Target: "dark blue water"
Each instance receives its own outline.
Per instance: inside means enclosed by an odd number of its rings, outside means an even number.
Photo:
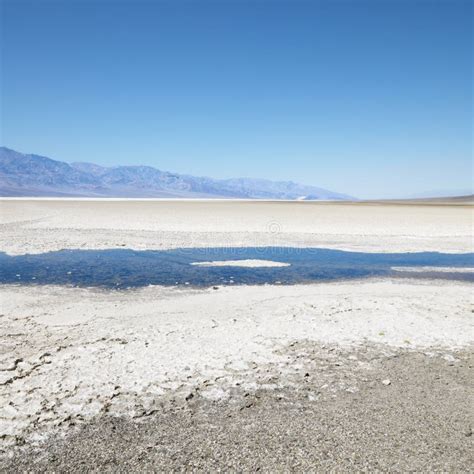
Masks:
[[[474,267],[474,254],[445,254],[433,252],[380,254],[374,253],[349,252],[326,249],[311,249],[268,247],[264,248],[227,248],[183,249],[164,251],[137,251],[126,249],[94,250],[65,250],[34,255],[11,256],[0,252],[0,284],[55,284],[87,287],[124,288],[152,285],[164,285],[168,286],[185,285],[205,287],[227,284],[258,284],[273,283],[289,284],[382,276],[429,278],[443,278],[474,281],[474,275],[467,273],[415,273],[393,272],[390,267],[417,266],[460,267]],[[290,267],[266,268],[212,267],[192,266],[191,262],[240,259],[260,259],[291,263]]]

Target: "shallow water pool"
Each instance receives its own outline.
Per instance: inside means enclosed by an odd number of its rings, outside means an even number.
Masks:
[[[474,254],[445,254],[433,252],[413,253],[364,253],[315,248],[304,248],[270,247],[250,248],[232,248],[178,249],[165,251],[120,249],[98,250],[64,250],[40,254],[12,256],[0,252],[0,284],[44,285],[48,284],[121,289],[151,285],[206,287],[224,285],[255,284],[292,284],[347,279],[390,276],[400,278],[438,278],[473,281]],[[284,266],[245,267],[227,266],[222,261],[268,261],[289,264]],[[199,265],[200,262],[211,262],[220,261],[219,266]],[[421,270],[414,273],[413,268]],[[429,267],[427,272],[422,267]]]

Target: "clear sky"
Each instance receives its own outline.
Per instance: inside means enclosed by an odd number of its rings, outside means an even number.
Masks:
[[[64,161],[90,161],[105,165],[146,164],[170,171],[215,177],[257,177],[302,182],[361,197],[407,196],[438,190],[465,190],[473,187],[472,149],[472,2],[468,0],[348,0],[160,1],[68,0],[44,1],[2,0],[2,125],[1,144],[22,152],[40,154]]]

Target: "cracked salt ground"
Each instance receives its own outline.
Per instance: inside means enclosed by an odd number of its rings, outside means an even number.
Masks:
[[[45,466],[63,471],[77,470],[77,466],[92,465],[97,469],[113,469],[118,466],[132,470],[152,467],[173,470],[187,466],[206,470],[223,465],[259,471],[258,465],[274,468],[285,466],[300,470],[318,467],[378,466],[384,470],[398,466],[402,471],[413,465],[459,468],[469,463],[468,450],[458,448],[469,441],[471,434],[467,386],[469,354],[456,352],[460,370],[455,373],[446,372],[445,351],[424,353],[373,346],[345,348],[335,345],[320,345],[308,340],[299,340],[274,350],[276,360],[265,364],[252,363],[234,374],[201,379],[186,388],[182,387],[166,396],[128,399],[128,413],[135,423],[131,425],[127,418],[112,416],[106,413],[84,424],[79,417],[65,418],[59,427],[70,429],[67,440],[52,435],[46,451],[27,448],[22,454],[3,461],[3,466],[9,470],[20,469],[29,466],[40,470]],[[434,442],[426,442],[421,456],[413,447],[422,433],[429,440],[434,437]],[[453,403],[457,405],[457,416],[447,424],[445,409]],[[432,390],[426,395],[414,380],[428,380]],[[110,402],[129,395],[117,389],[109,398]],[[437,417],[431,420],[429,414],[436,403]],[[454,391],[447,399],[445,387],[448,383]],[[263,439],[267,448],[261,452],[258,448]],[[391,440],[393,435],[400,440],[395,447]],[[35,459],[34,464],[24,464],[24,459]],[[445,373],[443,380],[431,375]],[[389,384],[384,383],[387,375],[394,381]],[[405,431],[408,418],[412,429]],[[399,449],[406,453],[401,459]],[[206,449],[214,454],[205,455]],[[361,453],[354,459],[354,452]]]
[[[426,357],[451,357],[462,360],[456,351],[472,344],[470,314],[471,286],[467,283],[382,281],[275,287],[223,287],[218,290],[181,290],[153,287],[123,292],[44,286],[22,287],[6,286],[1,289],[2,305],[0,344],[1,351],[0,414],[1,443],[5,449],[25,442],[29,445],[43,435],[63,431],[106,416],[122,416],[140,419],[161,411],[161,405],[177,407],[203,399],[217,402],[222,399],[239,400],[241,390],[248,392],[247,398],[260,389],[301,389],[301,382],[316,381],[306,398],[318,400],[322,393],[356,393],[361,387],[352,378],[360,369],[370,374],[379,352],[383,358],[405,351],[426,351]],[[366,346],[377,348],[369,360],[356,354]],[[376,383],[389,378],[395,384],[393,377],[381,373]],[[449,367],[459,367],[448,358],[443,362]],[[346,350],[352,351],[346,361]]]

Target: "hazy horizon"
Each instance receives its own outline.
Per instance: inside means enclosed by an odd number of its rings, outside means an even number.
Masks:
[[[474,194],[472,188],[467,188],[465,189],[445,189],[429,190],[407,195],[396,195],[381,197],[381,199],[414,199],[436,197],[454,197]],[[294,180],[289,179],[283,180],[271,180],[267,178],[256,178],[252,176],[231,176],[220,178],[216,178],[213,176],[206,175],[196,176],[197,177],[215,179],[220,179],[224,180],[229,179],[263,180],[277,182],[297,182]],[[142,165],[138,163],[134,163],[129,165],[125,164],[116,165],[112,164],[103,165],[90,162],[74,162],[63,160],[55,160],[70,164],[71,165],[84,164],[88,164],[100,166],[107,168],[151,166],[152,165]],[[161,169],[159,170],[175,174],[186,175],[186,173],[183,174],[177,173],[173,170],[165,170]],[[303,182],[296,183],[306,186],[312,186],[315,184]],[[27,155],[38,155],[34,153],[24,153],[20,151],[20,153]],[[351,195],[352,198],[359,199],[365,199],[358,196]],[[3,147],[11,150],[11,148],[0,144],[0,148]],[[333,189],[329,191],[336,193],[341,191]],[[55,159],[51,157],[46,157],[44,158]],[[379,197],[374,197],[371,199],[376,199]],[[159,169],[158,167],[153,166],[154,168]],[[190,198],[182,198],[186,200]],[[19,150],[12,150],[17,152]]]
[[[145,165],[176,173],[221,179],[245,177],[278,181],[293,181],[363,198],[409,197],[430,194],[463,194],[472,188],[472,3],[468,1],[373,1],[341,2],[317,1],[152,2],[102,1],[94,2],[18,1],[2,0],[2,144],[19,152],[36,154],[67,162],[90,162],[104,166]]]

